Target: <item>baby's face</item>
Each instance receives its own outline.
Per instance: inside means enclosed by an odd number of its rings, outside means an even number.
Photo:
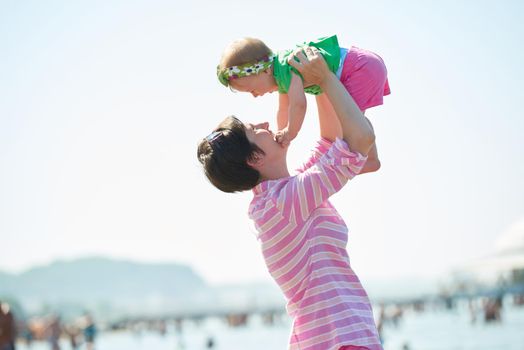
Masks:
[[[238,91],[251,93],[255,97],[262,96],[266,93],[271,93],[278,90],[278,88],[272,75],[269,70],[258,74],[231,80],[230,84],[232,88]]]

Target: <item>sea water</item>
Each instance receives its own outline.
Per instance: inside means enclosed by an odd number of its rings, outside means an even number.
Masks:
[[[524,307],[509,306],[502,309],[502,322],[487,323],[480,317],[473,323],[469,309],[463,307],[450,310],[427,310],[423,312],[407,311],[397,325],[386,323],[383,332],[384,350],[524,350]],[[246,326],[232,328],[220,319],[208,319],[198,323],[185,322],[182,333],[177,333],[172,326],[164,336],[156,332],[143,330],[108,332],[101,332],[96,340],[96,350],[202,350],[206,349],[223,350],[285,350],[290,330],[290,320],[286,318],[278,319],[272,326],[264,325],[260,318],[253,317]],[[30,348],[23,344],[18,345],[17,350],[39,350],[50,349],[48,344],[41,342],[34,342]],[[72,349],[64,339],[61,343],[61,350]],[[86,347],[80,346],[77,350],[84,350]]]

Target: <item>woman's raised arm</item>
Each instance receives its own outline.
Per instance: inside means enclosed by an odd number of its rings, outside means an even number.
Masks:
[[[319,85],[327,95],[340,122],[342,129],[343,138],[349,146],[351,150],[367,155],[374,143],[375,139],[373,130],[352,98],[337,78],[336,75],[329,70],[322,56],[315,48],[307,47],[304,52],[298,52],[288,60],[289,64],[296,68],[305,78],[309,82]]]
[[[343,136],[342,129],[338,118],[332,106],[327,94],[323,93],[316,96],[316,101],[318,113],[319,125],[320,133],[320,137],[334,142],[336,138],[342,138]]]

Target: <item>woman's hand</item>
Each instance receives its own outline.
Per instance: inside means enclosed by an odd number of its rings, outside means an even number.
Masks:
[[[308,84],[321,85],[331,72],[328,68],[323,57],[315,47],[307,47],[294,52],[289,56],[288,61],[289,64],[300,72],[305,80]]]

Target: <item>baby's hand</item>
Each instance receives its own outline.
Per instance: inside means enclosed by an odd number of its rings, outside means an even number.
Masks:
[[[289,131],[287,127],[285,127],[285,128],[278,131],[277,132],[275,135],[275,140],[283,147],[288,147],[293,138]]]

